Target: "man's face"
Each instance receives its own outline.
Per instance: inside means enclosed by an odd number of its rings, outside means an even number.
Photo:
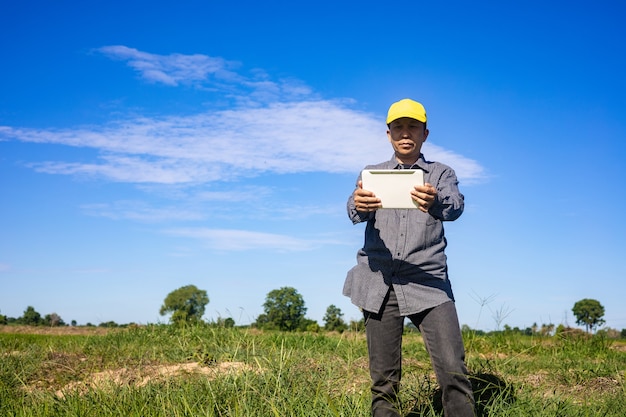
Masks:
[[[422,144],[425,142],[429,132],[425,127],[424,123],[411,118],[401,118],[393,121],[389,126],[387,134],[396,156],[402,163],[414,163],[420,156]]]

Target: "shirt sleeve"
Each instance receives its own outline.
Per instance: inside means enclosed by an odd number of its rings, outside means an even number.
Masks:
[[[368,221],[371,217],[372,212],[361,212],[356,209],[355,206],[353,195],[351,195],[348,200],[347,205],[347,209],[348,215],[353,224],[355,224],[363,222]]]
[[[459,190],[458,185],[458,180],[453,169],[446,167],[441,173],[435,186],[437,190],[437,194],[436,203],[430,208],[429,213],[434,217],[442,221],[453,221],[460,217],[464,209],[464,197]]]
[[[354,192],[350,194],[347,203],[347,213],[349,217],[353,224],[356,224],[367,221],[371,218],[372,212],[361,212],[356,209],[354,199]],[[361,179],[361,175],[358,176],[355,186],[355,191],[358,186],[358,183]]]

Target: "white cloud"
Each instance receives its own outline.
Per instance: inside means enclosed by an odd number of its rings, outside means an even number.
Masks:
[[[429,160],[439,161],[453,167],[459,178],[466,183],[475,183],[485,179],[486,176],[484,168],[475,160],[464,157],[457,153],[434,144],[426,142],[423,147],[423,151]]]
[[[226,110],[214,110],[183,116],[139,117],[122,119],[98,126],[83,126],[61,129],[37,129],[0,126],[0,140],[15,140],[95,149],[99,153],[96,159],[78,162],[57,160],[29,163],[30,167],[39,172],[54,174],[89,176],[116,182],[151,184],[193,184],[218,182],[261,173],[287,173],[310,172],[355,173],[367,164],[386,160],[392,153],[385,134],[386,127],[382,117],[354,109],[350,101],[316,99],[308,87],[295,80],[271,81],[268,75],[257,69],[250,78],[231,71],[237,64],[204,55],[156,55],[124,46],[107,46],[97,50],[111,58],[124,60],[147,80],[174,86],[183,83],[213,84],[213,88],[222,88],[225,96],[232,97],[235,90],[237,106]],[[471,182],[480,180],[486,175],[478,162],[428,142],[423,147],[428,159],[441,161],[453,167],[462,181]]]
[[[196,221],[206,218],[206,214],[201,211],[177,206],[153,207],[141,201],[119,201],[112,203],[85,204],[80,207],[86,214],[97,217],[104,217],[117,220],[121,219],[145,222],[157,222],[171,220]]]
[[[310,250],[316,247],[319,242],[304,240],[285,235],[250,231],[246,230],[213,229],[203,228],[177,228],[164,231],[164,233],[174,236],[199,239],[205,243],[210,249],[224,251],[264,250],[286,252],[294,252]]]
[[[355,173],[365,165],[387,159],[392,153],[385,135],[385,126],[372,115],[351,109],[339,102],[327,101],[306,101],[302,102],[275,103],[263,108],[240,108],[182,116],[131,119],[97,127],[64,129],[16,129],[5,126],[0,135],[28,142],[45,143],[96,149],[101,152],[98,159],[87,163],[81,162],[49,161],[29,164],[36,171],[53,174],[84,175],[99,177],[118,182],[176,184],[221,181],[262,172],[285,173],[308,172]],[[462,180],[478,180],[484,176],[483,169],[476,161],[427,142],[423,150],[428,158],[446,163],[453,167]]]
[[[212,75],[218,78],[228,79],[238,77],[227,68],[237,65],[221,58],[217,58],[199,54],[188,55],[180,54],[161,55],[144,52],[121,45],[98,47],[97,51],[113,59],[127,61],[128,65],[140,73],[141,77],[150,82],[161,83],[175,87],[181,83],[192,83],[206,81]]]
[[[333,205],[324,206],[307,204],[306,206],[296,204],[289,200],[285,202],[278,198],[269,187],[250,187],[246,185],[235,188],[230,188],[226,191],[217,190],[191,189],[187,191],[181,190],[175,193],[164,196],[167,201],[162,200],[149,202],[137,200],[120,200],[112,202],[82,204],[80,207],[84,214],[95,217],[101,217],[117,220],[128,220],[149,223],[172,221],[194,222],[207,220],[209,218],[223,220],[241,219],[241,212],[232,207],[240,207],[244,204],[249,206],[250,195],[254,195],[254,210],[249,210],[245,217],[256,221],[263,220],[280,221],[310,218],[314,216],[323,215],[329,216],[337,214],[337,207]],[[148,192],[155,193],[154,189]]]

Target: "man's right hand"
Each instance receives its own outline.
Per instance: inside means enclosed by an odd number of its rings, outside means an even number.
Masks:
[[[382,205],[381,201],[375,196],[373,192],[366,190],[362,189],[362,181],[359,181],[357,189],[354,191],[353,196],[354,201],[356,210],[362,212],[370,212],[375,211],[383,206]]]

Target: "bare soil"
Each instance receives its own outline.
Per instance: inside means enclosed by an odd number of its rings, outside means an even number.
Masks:
[[[6,325],[0,325],[0,333],[19,334],[30,334],[53,335],[104,335],[113,331],[117,331],[118,329],[99,327],[75,326],[58,326],[54,327],[44,326],[7,325]]]

